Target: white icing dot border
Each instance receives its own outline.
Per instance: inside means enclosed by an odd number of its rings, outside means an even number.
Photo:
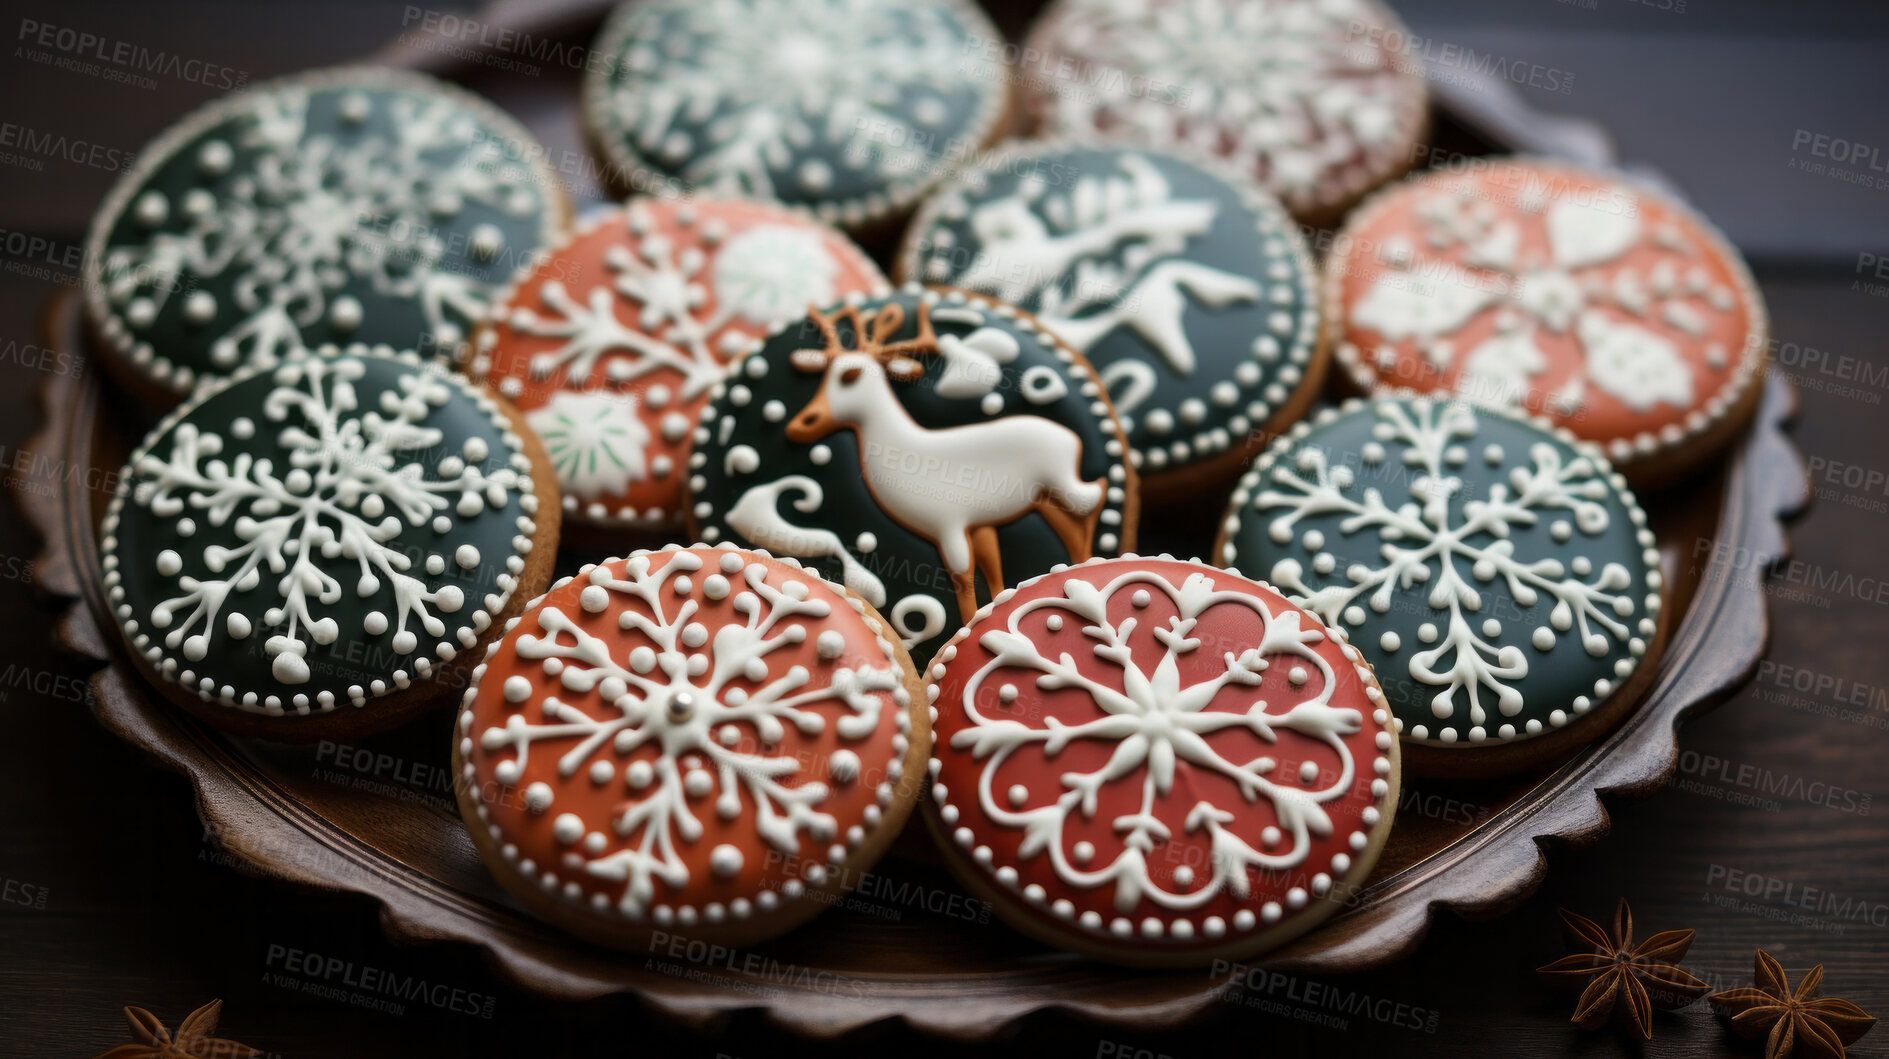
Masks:
[[[519,291],[549,262],[607,225],[625,225],[629,206],[639,203],[673,209],[679,201],[710,208],[724,202],[747,208],[770,210],[778,214],[777,223],[792,221],[816,225],[851,266],[875,280],[869,297],[883,297],[893,288],[874,261],[844,232],[825,222],[778,203],[728,199],[703,196],[678,200],[649,196],[633,196],[624,203],[592,211],[554,243],[536,250],[509,282],[495,292],[486,313],[457,359],[457,367],[477,384],[495,389],[495,380],[490,377],[491,353],[500,340],[495,330],[508,319]],[[661,531],[677,529],[683,524],[688,498],[685,480],[682,509],[670,511],[652,507],[640,512],[614,498],[585,504],[567,491],[561,496],[565,518],[589,528]],[[728,370],[763,343],[764,337],[748,337],[744,349],[728,358]],[[570,392],[619,392],[602,385],[584,391],[561,388]],[[691,426],[691,445],[700,414]],[[674,221],[680,227],[692,227],[679,218]]]
[[[127,361],[149,382],[183,396],[198,386],[235,374],[204,375],[189,366],[178,365],[132,333],[124,316],[111,308],[103,285],[102,264],[112,227],[145,188],[145,184],[175,153],[215,125],[255,109],[256,100],[275,92],[293,89],[323,90],[350,87],[428,95],[444,99],[465,110],[482,125],[520,147],[521,159],[544,198],[539,243],[548,245],[567,227],[570,208],[545,152],[530,150],[538,144],[522,123],[479,95],[419,72],[369,66],[342,66],[300,73],[261,82],[195,108],[148,143],[106,196],[87,236],[82,281],[85,309],[93,333],[110,351]]]
[[[1507,723],[1493,731],[1482,725],[1472,725],[1467,736],[1459,738],[1454,727],[1433,738],[1422,725],[1406,731],[1402,718],[1393,718],[1400,738],[1428,747],[1499,745],[1523,741],[1563,728],[1608,701],[1636,670],[1667,619],[1663,605],[1664,578],[1655,536],[1631,486],[1596,444],[1582,439],[1543,416],[1458,396],[1403,390],[1389,390],[1371,398],[1355,397],[1299,423],[1269,446],[1242,477],[1231,496],[1218,536],[1218,557],[1226,568],[1235,569],[1235,537],[1241,526],[1241,511],[1250,505],[1268,470],[1316,429],[1384,402],[1415,401],[1440,406],[1460,404],[1540,431],[1571,447],[1578,454],[1595,462],[1598,477],[1609,483],[1634,529],[1646,585],[1641,623],[1628,645],[1629,657],[1621,661],[1626,671],[1611,669],[1593,682],[1593,696],[1579,696],[1565,709],[1553,710],[1547,725],[1534,718],[1521,730]],[[1647,620],[1655,624],[1651,631],[1642,627]]]
[[[616,903],[584,898],[573,882],[561,878],[556,871],[523,859],[493,821],[485,799],[472,798],[478,821],[466,823],[491,837],[505,868],[570,909],[607,922],[666,928],[747,920],[786,908],[809,893],[831,887],[844,877],[845,862],[884,827],[885,812],[897,799],[897,790],[905,777],[905,763],[913,733],[913,701],[908,687],[912,670],[899,662],[896,641],[889,638],[882,622],[865,613],[866,602],[790,556],[775,556],[762,549],[698,543],[686,545],[671,543],[655,549],[640,549],[583,566],[576,574],[560,578],[526,605],[520,614],[507,620],[501,635],[493,639],[471,674],[453,731],[460,758],[459,777],[468,792],[482,789],[472,757],[473,704],[489,665],[522,621],[536,611],[549,595],[602,565],[679,551],[756,557],[806,574],[848,603],[863,620],[901,680],[893,690],[895,732],[892,744],[894,753],[875,792],[876,802],[865,810],[863,825],[854,825],[816,854],[798,858],[799,871],[775,889],[762,889],[745,898],[699,906],[673,903],[655,905],[647,916],[626,914]]]
[[[1143,560],[1202,563],[1200,559],[1182,560],[1168,553],[1146,556],[1129,552],[1116,557],[1097,557],[1078,564],[1058,564],[1049,571],[1008,588],[986,604],[940,648],[923,673],[934,733],[929,769],[934,820],[939,834],[961,850],[952,856],[965,870],[975,870],[984,880],[1059,931],[1071,931],[1117,947],[1137,937],[1146,942],[1188,945],[1224,944],[1229,933],[1249,935],[1262,927],[1271,930],[1282,922],[1287,911],[1278,902],[1253,899],[1228,921],[1221,916],[1207,916],[1197,921],[1189,914],[1146,916],[1138,923],[1122,916],[1105,917],[1092,909],[1076,916],[1073,903],[1064,898],[1052,900],[1040,885],[1019,886],[1019,875],[1011,865],[994,865],[994,852],[959,822],[963,810],[952,801],[951,790],[938,779],[942,772],[941,741],[935,737],[942,680],[962,641],[1000,606],[1047,576],[1109,563],[1131,564]],[[1379,731],[1369,768],[1373,803],[1361,811],[1359,828],[1353,830],[1343,850],[1331,856],[1329,873],[1316,873],[1309,885],[1319,899],[1329,896],[1334,880],[1347,880],[1366,849],[1382,849],[1395,813],[1400,769],[1389,704],[1366,657],[1350,644],[1343,631],[1325,625],[1309,612],[1302,612],[1302,620],[1325,632],[1351,664],[1373,707],[1372,719]],[[1289,595],[1267,583],[1230,568],[1216,567],[1215,571],[1256,586],[1297,608]],[[1286,903],[1293,914],[1316,907],[1303,888],[1293,888]],[[1358,776],[1366,775],[1366,763],[1358,762]]]
[[[167,414],[128,458],[99,530],[103,584],[112,615],[131,652],[147,662],[145,669],[197,696],[201,701],[259,716],[305,716],[332,712],[342,707],[344,696],[329,688],[315,694],[297,693],[284,703],[278,695],[224,684],[213,691],[201,685],[211,678],[188,667],[180,652],[166,652],[145,632],[124,597],[116,531],[136,477],[131,471],[172,429],[206,403],[237,384],[305,360],[350,358],[393,362],[442,381],[485,414],[509,450],[508,465],[519,474],[517,497],[519,508],[512,554],[505,559],[505,570],[493,578],[498,590],[462,612],[429,650],[424,637],[411,656],[411,672],[404,666],[364,686],[357,683],[345,689],[346,704],[359,708],[380,697],[405,691],[426,680],[492,629],[493,618],[507,608],[534,545],[538,504],[534,469],[520,433],[492,398],[457,374],[413,352],[356,343],[344,348],[329,344],[313,350],[295,351],[274,365],[249,365],[226,377],[206,380],[191,397]]]
[[[1096,525],[1095,551],[1114,555],[1133,544],[1139,500],[1138,475],[1126,455],[1128,448],[1126,436],[1094,368],[1087,359],[1037,324],[1034,317],[1011,305],[974,292],[908,282],[887,293],[871,298],[916,297],[928,304],[967,305],[996,316],[1050,349],[1082,396],[1089,399],[1088,409],[1107,437],[1103,450],[1111,460],[1107,473],[1109,482]],[[688,527],[692,536],[706,543],[720,543],[723,529],[713,521],[718,513],[714,503],[702,496],[707,481],[699,473],[691,473],[688,484],[689,496]],[[703,408],[690,457],[691,472],[706,466],[707,455],[701,448],[712,440],[711,423],[721,415],[717,408],[728,391],[727,379],[715,384]],[[754,355],[786,330],[804,325],[804,316],[778,324],[748,354],[729,364],[728,380],[747,372],[747,362],[766,365]],[[869,296],[855,293],[843,300],[842,305],[864,305]]]
[[[902,282],[920,282],[923,263],[921,250],[943,212],[964,207],[968,196],[984,191],[992,174],[1010,171],[1016,164],[1081,150],[1150,155],[1195,168],[1226,186],[1255,217],[1255,231],[1268,261],[1289,260],[1294,273],[1290,282],[1254,276],[1268,291],[1285,282],[1292,283],[1300,310],[1284,349],[1269,358],[1260,356],[1257,345],[1261,338],[1274,337],[1268,328],[1248,342],[1245,357],[1238,364],[1253,363],[1261,367],[1250,383],[1239,380],[1237,371],[1224,379],[1238,387],[1237,409],[1224,425],[1177,436],[1147,448],[1129,447],[1138,473],[1155,475],[1185,470],[1197,463],[1243,445],[1278,419],[1279,409],[1301,395],[1326,344],[1325,306],[1319,292],[1320,270],[1299,227],[1278,199],[1218,157],[1178,145],[1145,147],[1090,135],[1069,135],[1050,141],[1008,139],[978,165],[961,171],[922,204],[914,216],[895,259],[894,272]]]
[[[603,27],[591,48],[591,54],[610,56],[609,61],[589,63],[581,90],[581,111],[587,138],[614,171],[617,182],[633,183],[642,191],[648,186],[681,189],[685,196],[694,192],[680,179],[653,164],[625,140],[610,109],[610,75],[619,65],[624,45],[645,5],[627,3],[620,5]],[[857,231],[905,210],[948,175],[951,166],[940,157],[937,166],[890,182],[886,188],[849,199],[824,200],[814,203],[769,203],[851,231]],[[962,132],[953,139],[976,147],[989,141],[1010,109],[1010,81],[995,66],[966,79],[968,85],[988,88]],[[964,23],[970,41],[1003,41],[1002,35],[973,0],[922,0],[945,8]]]
[[[1630,174],[1530,155],[1500,155],[1417,172],[1372,194],[1349,215],[1334,241],[1334,250],[1325,262],[1323,303],[1336,359],[1355,388],[1378,396],[1407,391],[1409,387],[1385,387],[1364,354],[1346,337],[1348,316],[1343,290],[1350,253],[1335,248],[1355,246],[1355,234],[1420,190],[1445,181],[1467,177],[1497,164],[1514,165],[1625,191],[1654,202],[1694,228],[1702,251],[1724,260],[1736,294],[1750,324],[1737,367],[1725,385],[1687,412],[1682,424],[1606,439],[1583,439],[1584,443],[1603,448],[1611,462],[1629,471],[1656,458],[1667,456],[1722,425],[1748,398],[1763,376],[1768,357],[1769,312],[1747,263],[1718,228],[1690,205]],[[1454,398],[1476,395],[1447,394]]]

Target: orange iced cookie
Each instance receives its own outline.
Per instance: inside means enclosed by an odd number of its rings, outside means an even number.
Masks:
[[[1346,225],[1328,262],[1327,307],[1340,327],[1336,355],[1360,388],[1455,392],[1486,404],[1519,405],[1601,446],[1616,464],[1637,477],[1668,475],[1726,442],[1754,408],[1766,339],[1766,313],[1745,264],[1709,224],[1666,195],[1611,176],[1546,161],[1505,159],[1416,177],[1368,201]]]
[[[711,387],[773,327],[818,305],[884,288],[882,273],[848,239],[821,223],[777,207],[729,201],[635,199],[625,208],[596,215],[560,247],[540,257],[499,304],[477,337],[470,372],[516,404],[545,442],[573,521],[604,527],[667,528],[680,523],[692,433]]]
[[[476,844],[498,880],[539,915],[592,941],[635,946],[656,929],[741,945],[775,935],[817,913],[859,878],[891,841],[916,800],[929,744],[928,714],[909,658],[870,605],[795,563],[752,551],[673,546],[585,567],[541,597],[492,645],[464,701],[453,749],[462,811]]]

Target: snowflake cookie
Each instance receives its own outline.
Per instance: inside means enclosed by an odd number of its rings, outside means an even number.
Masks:
[[[703,412],[692,455],[690,528],[697,540],[759,547],[794,556],[884,610],[907,649],[924,659],[989,596],[1055,565],[1132,548],[1137,498],[1122,431],[1090,364],[1014,307],[961,291],[906,286],[883,298],[854,297],[778,329],[734,368]]]
[[[559,482],[568,516],[594,526],[664,529],[681,525],[688,453],[700,410],[730,361],[750,351],[774,325],[803,317],[809,304],[826,305],[853,293],[883,293],[887,286],[877,267],[838,232],[795,213],[762,204],[709,200],[669,201],[638,197],[622,209],[599,212],[558,248],[543,255],[498,302],[475,338],[471,373],[517,404],[543,441]]]
[[[405,716],[403,706],[436,702],[455,659],[490,639],[515,596],[547,578],[557,518],[537,522],[539,506],[557,495],[533,477],[535,443],[524,440],[499,405],[460,378],[415,356],[357,347],[292,353],[277,366],[250,368],[200,391],[161,423],[125,466],[102,527],[102,562],[109,605],[138,661],[171,697],[218,724],[281,738],[326,736],[314,715],[337,715],[339,722],[377,728]]]
[[[85,273],[86,304],[96,337],[155,392],[187,393],[196,383],[327,343],[364,343],[437,354],[454,354],[486,308],[488,296],[563,228],[567,209],[539,149],[516,121],[470,94],[415,73],[346,67],[267,82],[199,108],[150,144],[108,197],[89,236]]]
[[[1359,654],[1308,614],[1262,583],[1202,563],[1131,556],[1065,567],[1000,594],[941,650],[926,673],[935,731],[930,819],[960,874],[1019,929],[1056,944],[1128,963],[1179,965],[1255,955],[1301,933],[1334,912],[1368,875],[1389,832],[1397,800],[1399,750],[1383,694]]]
[[[1634,477],[1666,478],[1729,438],[1755,406],[1767,340],[1766,310],[1740,256],[1704,221],[1665,195],[1615,177],[1542,160],[1496,159],[1429,173],[1384,192],[1355,213],[1334,245],[1327,271],[1326,310],[1339,330],[1335,353],[1359,388],[1455,392],[1483,404],[1519,405],[1603,447],[1610,459]]]
[[[1100,135],[1158,147],[1188,147],[1218,156],[1274,194],[1300,219],[1314,223],[1332,222],[1367,192],[1410,169],[1427,120],[1427,88],[1422,62],[1408,53],[1413,38],[1388,8],[1375,0],[1060,0],[1041,16],[1023,51],[1038,58],[1026,72],[1035,95],[1028,106],[1045,132],[1052,135]]]
[[[624,5],[601,32],[584,87],[584,112],[592,139],[617,170],[616,179],[642,193],[659,189],[779,202],[809,210],[821,219],[855,231],[904,210],[949,171],[957,159],[993,139],[1008,108],[1008,82],[995,59],[1004,39],[970,0],[639,0]]]
[[[910,661],[870,605],[794,562],[734,549],[673,546],[585,567],[540,598],[493,644],[467,692],[453,744],[462,812],[488,864],[503,883],[542,916],[588,938],[632,945],[656,929],[745,944],[782,932],[831,903],[831,895],[853,885],[896,834],[916,799],[929,746],[929,720]]]
[[[1461,402],[1407,396],[1349,403],[1300,425],[1261,456],[1234,494],[1218,545],[1221,561],[1271,582],[1349,638],[1377,670],[1405,741],[1418,747],[1503,746],[1567,731],[1583,740],[1597,736],[1606,723],[1575,724],[1614,700],[1630,706],[1639,673],[1651,674],[1661,635],[1662,578],[1654,536],[1631,490],[1596,449],[1541,421]]]
[[[1198,486],[1201,476],[1178,473],[1213,466],[1207,479],[1232,477],[1259,439],[1293,421],[1315,395],[1324,373],[1315,266],[1293,222],[1273,199],[1235,177],[1223,176],[1177,156],[1145,149],[1064,143],[1015,147],[966,172],[922,207],[906,240],[899,269],[908,278],[977,290],[1024,309],[1095,364],[1122,421],[1146,488],[1181,479]]]

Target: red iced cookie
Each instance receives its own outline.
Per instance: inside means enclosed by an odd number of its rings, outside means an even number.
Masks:
[[[1522,406],[1599,445],[1622,470],[1643,478],[1667,475],[1726,440],[1754,407],[1767,336],[1765,310],[1745,265],[1712,227],[1669,197],[1625,180],[1556,163],[1522,159],[1499,159],[1413,178],[1367,202],[1347,223],[1328,262],[1327,311],[1340,328],[1336,352],[1355,383],[1364,388],[1456,392],[1486,403]]]
[[[1381,690],[1359,656],[1312,617],[1263,584],[1194,562],[1129,556],[1064,568],[1002,594],[941,650],[926,677],[934,711],[933,821],[967,884],[992,897],[1000,914],[1025,933],[1121,962],[1172,965],[1254,955],[1304,931],[1335,910],[1367,875],[1390,829],[1398,782],[1398,754]]]
[[[735,201],[638,199],[593,217],[561,246],[541,256],[497,305],[475,340],[470,374],[486,381],[520,408],[544,442],[558,476],[568,517],[592,525],[666,529],[680,522],[692,433],[711,386],[776,325],[856,293],[872,293],[886,286],[880,271],[845,236],[815,221],[777,207]]]
[[[857,879],[895,835],[915,799],[930,738],[910,660],[864,601],[790,561],[737,550],[672,547],[586,567],[536,601],[491,650],[466,697],[454,743],[462,812],[494,875],[537,913],[585,937],[632,945],[654,928],[740,944],[784,931],[824,907],[822,897]]]

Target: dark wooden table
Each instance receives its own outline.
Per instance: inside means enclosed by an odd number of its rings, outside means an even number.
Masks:
[[[1230,1044],[1271,1055],[1522,1056],[1716,1056],[1742,1050],[1701,1005],[1658,1019],[1656,1041],[1644,1048],[1567,1025],[1571,999],[1540,987],[1529,970],[1558,956],[1557,905],[1602,917],[1627,896],[1643,932],[1684,926],[1700,931],[1686,966],[1721,989],[1748,982],[1752,950],[1763,945],[1795,975],[1822,962],[1828,991],[1889,1015],[1889,803],[1889,657],[1889,286],[1858,255],[1889,255],[1889,190],[1859,190],[1790,169],[1792,123],[1889,148],[1880,58],[1867,75],[1854,63],[1882,51],[1882,38],[1823,24],[1776,46],[1800,66],[1756,67],[1726,55],[1766,54],[1765,24],[1733,21],[1737,40],[1701,43],[1750,6],[1696,0],[1687,14],[1644,5],[1625,14],[1536,0],[1540,23],[1587,15],[1588,38],[1463,22],[1433,29],[1452,39],[1505,41],[1509,52],[1591,74],[1558,108],[1589,109],[1706,203],[1739,203],[1755,180],[1778,208],[1728,225],[1757,246],[1782,369],[1798,382],[1803,408],[1794,434],[1814,476],[1819,499],[1792,531],[1796,556],[1770,584],[1772,651],[1754,683],[1714,712],[1684,727],[1674,787],[1617,810],[1613,835],[1589,850],[1548,849],[1548,882],[1522,909],[1493,922],[1442,921],[1412,959],[1380,973],[1344,979],[1265,978],[1192,1031],[1151,1039],[1050,1020],[1020,1025],[998,1047],[1038,1055],[1205,1057]],[[83,670],[54,654],[32,577],[36,543],[11,511],[0,521],[0,865],[0,1056],[91,1055],[130,1039],[118,1009],[138,1003],[172,1025],[210,997],[224,998],[223,1033],[279,1055],[614,1054],[766,1056],[788,1049],[763,1027],[739,1016],[707,1038],[659,1024],[628,1000],[552,1005],[503,984],[466,947],[402,947],[387,941],[366,902],[311,894],[244,876],[207,841],[185,784],[102,733],[87,711]],[[32,393],[48,373],[86,369],[40,351],[35,314],[76,269],[62,259],[111,175],[94,164],[53,157],[36,168],[0,157],[0,228],[51,240],[34,252],[0,239],[0,475],[20,477],[16,446],[37,423]],[[400,30],[404,7],[351,3],[320,19],[301,6],[233,5],[171,24],[134,7],[79,11],[43,3],[25,17],[238,61],[253,77],[352,55]],[[12,57],[0,61],[0,119],[124,149],[211,92],[200,85],[114,86]],[[1623,87],[1650,75],[1638,65],[1607,76],[1626,24],[1634,51],[1668,56],[1665,93],[1642,99]],[[958,1053],[883,1026],[844,1042],[838,1050]],[[366,1005],[360,983],[391,976],[424,981],[423,999]],[[1875,82],[1872,96],[1827,100],[1816,78]],[[1851,1049],[1855,1056],[1889,1055],[1889,1029]],[[1734,112],[1748,117],[1730,144],[1712,136]],[[1706,163],[1729,154],[1744,158],[1746,176]],[[1465,5],[1427,4],[1446,21]]]

